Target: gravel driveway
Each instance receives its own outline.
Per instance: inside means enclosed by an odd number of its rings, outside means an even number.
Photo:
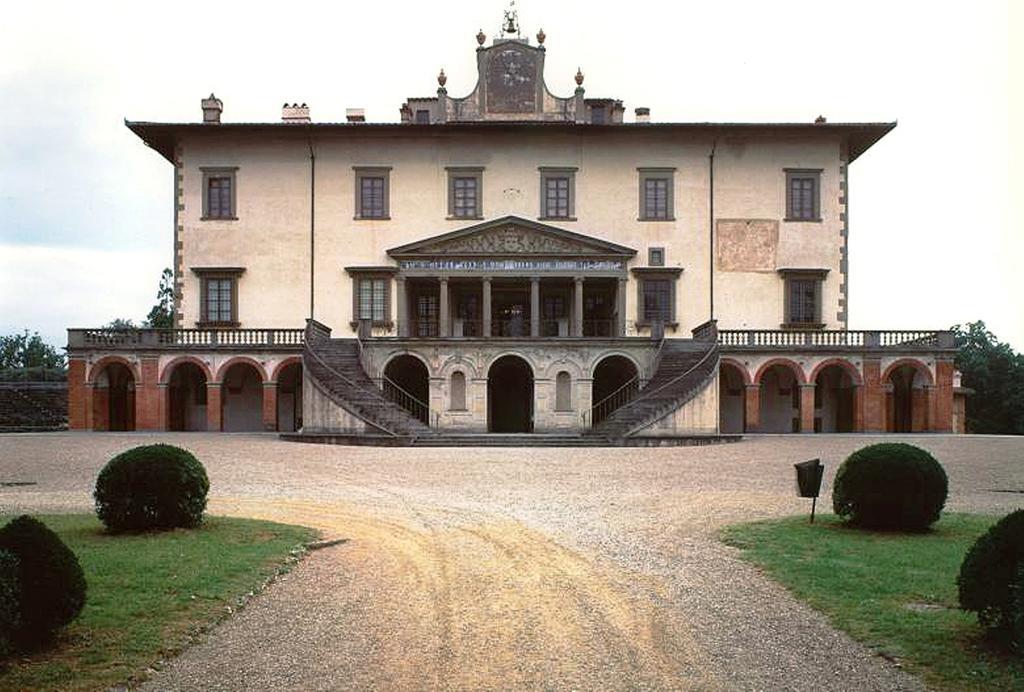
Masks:
[[[846,454],[875,439],[862,436],[766,436],[715,447],[652,449],[410,449],[354,448],[284,443],[269,435],[67,433],[0,436],[0,481],[38,484],[0,488],[4,510],[56,511],[90,509],[94,476],[112,453],[139,444],[164,440],[190,448],[204,462],[211,478],[211,513],[265,518],[318,527],[329,538],[349,538],[347,543],[315,552],[251,604],[165,668],[148,685],[153,689],[626,689],[916,689],[920,682],[846,637],[713,538],[723,524],[809,511],[807,502],[794,497],[792,462],[820,456],[826,463],[826,487]],[[948,509],[1000,513],[1024,506],[1024,438],[907,436],[942,460],[952,481]]]

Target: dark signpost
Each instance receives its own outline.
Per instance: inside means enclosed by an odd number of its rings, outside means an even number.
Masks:
[[[819,458],[795,464],[797,489],[799,497],[812,497],[811,523],[813,523],[817,498],[819,494],[824,470],[824,466]]]

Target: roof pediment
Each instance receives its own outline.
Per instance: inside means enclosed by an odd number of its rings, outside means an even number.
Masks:
[[[627,258],[637,254],[634,249],[589,236],[515,216],[507,216],[387,250],[388,255],[395,258],[462,257]]]

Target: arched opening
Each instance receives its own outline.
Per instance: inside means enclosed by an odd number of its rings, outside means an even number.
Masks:
[[[406,354],[397,356],[387,363],[384,372],[384,379],[382,386],[386,396],[423,422],[429,424],[429,374],[424,363],[414,356]]]
[[[251,432],[263,430],[262,412],[263,406],[263,381],[260,372],[251,363],[239,362],[230,366],[223,377],[221,388],[222,419],[222,430],[226,432]]]
[[[572,411],[571,381],[571,375],[565,371],[560,371],[556,376],[555,411]]]
[[[533,427],[533,414],[534,384],[532,367],[524,360],[516,356],[506,355],[496,360],[491,366],[488,372],[488,430],[492,432],[515,433],[531,432]]]
[[[207,379],[203,370],[193,362],[183,362],[175,367],[168,381],[168,428],[173,431],[203,431],[207,429]]]
[[[720,430],[723,434],[734,434],[743,433],[746,427],[745,414],[745,380],[743,374],[737,366],[723,362],[720,367],[719,378],[719,400],[720,410],[719,414]]]
[[[904,364],[890,370],[886,383],[892,386],[887,395],[887,432],[923,432],[928,430],[928,392],[929,379],[926,373],[913,364]]]
[[[93,380],[93,430],[130,431],[135,429],[135,380],[130,368],[122,363],[114,362],[106,365]]]
[[[841,433],[852,432],[854,428],[854,382],[849,371],[842,366],[833,364],[825,367],[819,372],[815,380],[815,416],[814,431],[825,433]]]
[[[461,371],[456,371],[451,374],[450,389],[450,410],[463,411],[467,410],[466,399],[466,379],[465,374]]]
[[[800,384],[794,372],[787,366],[780,364],[771,365],[762,375],[760,382],[760,431],[768,433],[791,433],[800,431]]]
[[[277,430],[283,432],[293,432],[302,428],[302,381],[303,377],[302,364],[297,361],[284,367],[279,371],[277,379]]]
[[[592,425],[596,425],[605,419],[614,411],[632,399],[639,390],[639,381],[637,369],[631,360],[622,356],[612,355],[601,360],[594,369],[592,384]]]

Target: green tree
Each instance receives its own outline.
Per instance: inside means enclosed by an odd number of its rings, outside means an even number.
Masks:
[[[150,311],[144,323],[146,327],[171,329],[174,325],[174,298],[173,273],[169,268],[165,268],[162,273],[157,294],[157,302]]]
[[[124,318],[116,318],[103,326],[106,328],[111,329],[133,329],[137,328],[132,319]]]
[[[957,325],[952,328],[958,349],[955,364],[963,376],[963,385],[975,391],[966,401],[966,424],[969,432],[995,434],[1024,434],[1024,355],[1015,352],[1009,344],[999,342],[995,335],[989,331],[983,321],[977,321],[963,326]]]
[[[41,368],[60,369],[64,367],[66,357],[54,347],[44,342],[38,332],[31,333],[26,329],[23,333],[4,336],[0,336],[0,370],[31,368]]]

